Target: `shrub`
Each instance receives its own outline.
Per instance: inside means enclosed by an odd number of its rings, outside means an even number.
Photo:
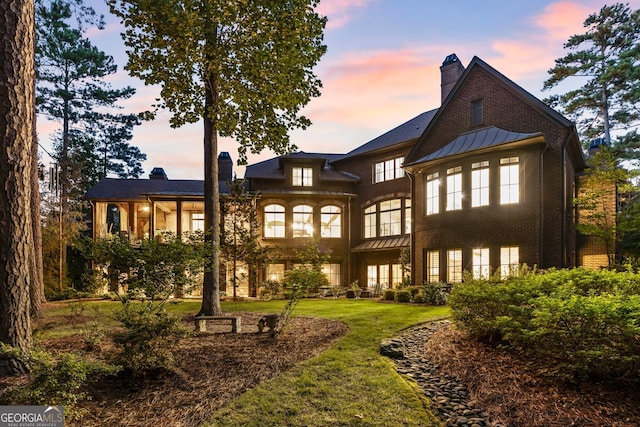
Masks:
[[[424,281],[426,282],[423,282],[421,296],[422,294],[422,302],[435,306],[443,305],[447,304],[448,294],[446,291],[446,285],[440,282],[432,283]],[[414,302],[418,302],[415,296],[414,298]]]
[[[383,298],[384,300],[393,301],[395,300],[395,297],[396,291],[392,289],[388,289],[384,291]]]
[[[395,292],[395,300],[398,302],[411,302],[411,292],[407,290],[399,290]]]

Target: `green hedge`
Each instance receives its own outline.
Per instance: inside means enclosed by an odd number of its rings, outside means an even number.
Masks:
[[[554,270],[544,274],[528,274],[498,283],[478,280],[471,280],[455,286],[449,300],[456,323],[479,339],[506,344],[525,352],[551,359],[557,367],[557,373],[576,379],[592,376],[601,377],[624,376],[640,377],[640,276],[636,274],[573,269],[569,270]]]

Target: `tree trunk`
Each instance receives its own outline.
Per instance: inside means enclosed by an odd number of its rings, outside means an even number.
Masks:
[[[0,75],[0,168],[0,257],[0,341],[28,352],[31,345],[30,303],[29,299],[31,259],[33,243],[31,209],[32,164],[31,157],[34,134],[33,118],[35,106],[34,89],[35,80],[34,61],[34,3],[30,0],[2,0],[0,4],[0,36],[1,40]],[[25,366],[17,359],[0,365],[1,373],[16,373],[24,370]]]
[[[40,198],[38,168],[38,145],[36,131],[36,112],[34,108],[33,119],[33,139],[31,155],[32,166],[31,197],[32,226],[33,240],[31,261],[32,261],[30,270],[32,274],[30,285],[31,316],[36,317],[44,317],[42,306],[46,301],[44,289],[42,246],[41,213],[40,206]]]

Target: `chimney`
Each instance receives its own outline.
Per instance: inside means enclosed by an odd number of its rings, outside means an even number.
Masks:
[[[154,167],[156,168],[153,168],[149,175],[149,179],[162,180],[168,180],[168,178],[163,168],[159,167]]]
[[[218,157],[218,182],[231,182],[233,178],[232,176],[233,168],[233,162],[228,152],[221,152]]]
[[[454,53],[447,56],[440,67],[441,75],[441,102],[442,104],[453,88],[465,69],[455,53]]]

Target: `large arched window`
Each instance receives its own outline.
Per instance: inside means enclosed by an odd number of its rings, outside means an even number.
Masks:
[[[285,209],[283,206],[276,204],[269,204],[264,207],[264,238],[285,238]]]
[[[293,208],[293,237],[313,237],[314,232],[313,227],[313,207],[308,205],[298,205]]]
[[[341,219],[342,215],[341,210],[338,206],[329,205],[321,208],[321,237],[326,238],[341,238]]]

